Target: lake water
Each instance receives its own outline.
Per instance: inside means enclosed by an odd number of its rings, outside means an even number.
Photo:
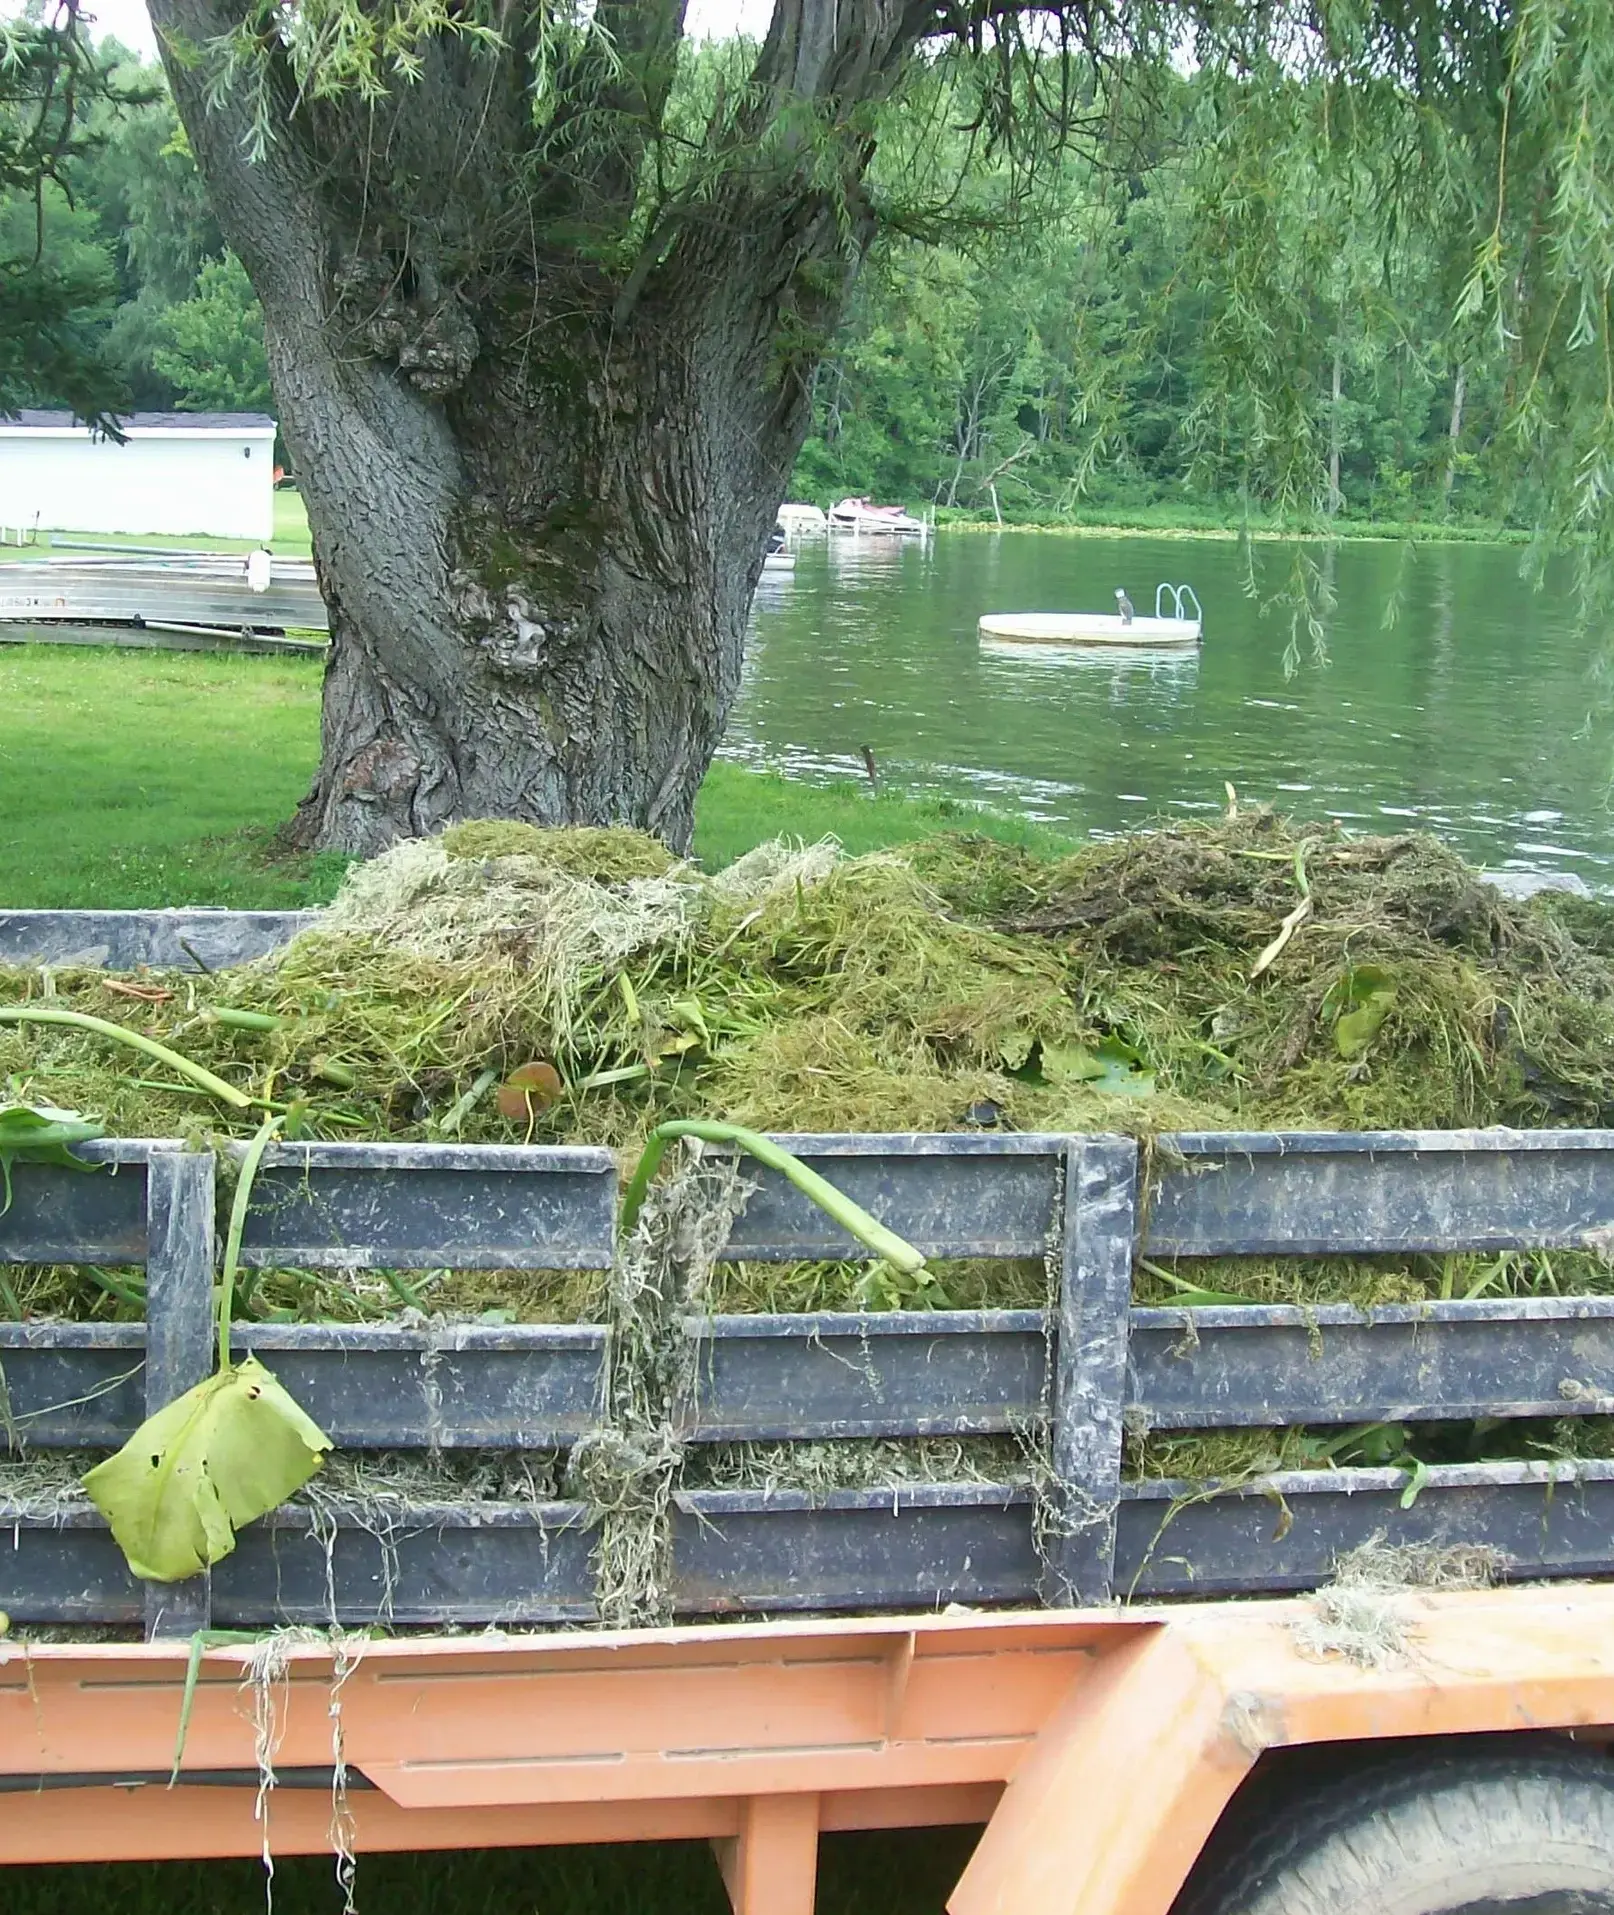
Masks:
[[[804,542],[793,575],[762,582],[744,684],[724,755],[812,778],[862,776],[861,747],[872,747],[887,786],[969,797],[1082,831],[1111,834],[1163,815],[1212,814],[1225,806],[1224,785],[1305,816],[1334,816],[1356,830],[1432,829],[1490,868],[1576,872],[1593,885],[1614,884],[1610,727],[1589,641],[1562,586],[1539,594],[1521,576],[1518,548],[1361,542],[1336,547],[1257,545],[1252,555],[1236,541],[941,532],[928,546],[842,539]],[[1204,608],[1204,645],[1196,655],[1147,658],[982,643],[975,621],[989,611],[1111,610],[1117,585],[1148,613],[1159,581],[1192,584]],[[1292,619],[1275,600],[1298,562],[1317,568],[1334,592],[1322,665],[1302,629],[1299,663],[1285,661]]]

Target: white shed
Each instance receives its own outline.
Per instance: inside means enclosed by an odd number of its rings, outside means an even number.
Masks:
[[[25,410],[13,419],[0,416],[0,528],[29,527],[78,532],[207,536],[267,542],[273,534],[274,419],[249,413],[133,413],[120,419],[123,444],[61,412]]]

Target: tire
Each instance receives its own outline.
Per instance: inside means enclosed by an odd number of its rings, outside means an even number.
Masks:
[[[1179,1899],[1173,1915],[1614,1915],[1614,1764],[1598,1752],[1532,1741],[1520,1749],[1476,1754],[1450,1751],[1404,1757],[1288,1799],[1225,1853],[1209,1853]]]

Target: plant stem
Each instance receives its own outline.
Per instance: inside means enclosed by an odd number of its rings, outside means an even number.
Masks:
[[[234,1109],[247,1111],[254,1100],[221,1078],[171,1048],[113,1022],[75,1011],[24,1006],[0,1006],[0,1024],[35,1024],[84,1030],[130,1047],[167,1065]]]
[[[499,1079],[500,1072],[488,1068],[479,1074],[469,1089],[451,1105],[438,1126],[440,1134],[447,1136],[457,1134],[464,1120]]]
[[[223,1026],[262,1033],[274,1032],[285,1028],[288,1020],[275,1014],[225,1007],[214,1007],[206,1014],[215,1022]]]
[[[623,1199],[622,1230],[632,1230],[668,1143],[679,1137],[691,1137],[707,1143],[732,1145],[777,1171],[866,1247],[904,1275],[913,1276],[925,1268],[925,1256],[813,1170],[773,1140],[734,1124],[678,1119],[658,1126],[650,1135]]]
[[[197,1632],[190,1640],[186,1677],[183,1685],[175,1751],[168,1785],[170,1790],[178,1784],[202,1659],[209,1648],[239,1644],[255,1644],[263,1639],[261,1635],[246,1632],[206,1630]]]
[[[86,1274],[105,1292],[116,1299],[138,1309],[143,1309],[147,1302],[144,1286],[137,1290],[117,1280],[104,1270],[95,1266],[84,1266]]]
[[[1172,1287],[1178,1292],[1182,1303],[1191,1307],[1227,1305],[1240,1306],[1249,1304],[1253,1299],[1243,1295],[1206,1288],[1185,1279],[1147,1258],[1139,1257],[1136,1261],[1139,1269]]]
[[[380,1273],[399,1300],[408,1307],[422,1311],[426,1308],[421,1295],[407,1281],[399,1271],[384,1268]]]
[[[284,1121],[283,1115],[266,1119],[252,1138],[243,1157],[230,1215],[221,1276],[221,1293],[219,1315],[219,1369],[222,1373],[230,1367],[230,1341],[235,1283],[243,1234],[249,1209],[253,1184],[265,1151]]]

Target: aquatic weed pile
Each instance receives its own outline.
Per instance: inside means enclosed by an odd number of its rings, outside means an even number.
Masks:
[[[1334,824],[1306,827],[1259,812],[1117,840],[1048,866],[1008,849],[943,841],[914,848],[915,865],[958,911],[989,914],[996,925],[1058,954],[1083,1017],[1135,1045],[1159,1084],[1206,1112],[1230,1111],[1249,1127],[1383,1129],[1602,1124],[1614,1102],[1614,963],[1599,945],[1614,922],[1614,908],[1567,899],[1509,903],[1448,848],[1424,834],[1350,839]]]
[[[1152,1133],[1185,1128],[1386,1128],[1607,1123],[1614,1091],[1614,913],[1599,906],[1507,902],[1437,841],[1414,835],[1368,839],[1249,813],[1096,845],[1058,862],[969,836],[934,839],[896,852],[846,859],[832,846],[766,845],[715,876],[675,862],[657,842],[630,831],[541,831],[511,823],[468,824],[356,867],[323,923],[274,957],[221,975],[0,972],[0,999],[82,1009],[155,1037],[286,1116],[289,1131],[306,1137],[607,1143],[628,1150],[666,1117],[717,1116],[773,1131],[1004,1128]],[[119,1135],[244,1136],[262,1110],[232,1111],[171,1073],[74,1030],[0,1025],[0,1073],[29,1098],[94,1113]],[[1535,1286],[1606,1287],[1592,1258],[1339,1265],[1289,1263],[1191,1274],[1196,1285],[1277,1298],[1385,1297]],[[735,1307],[828,1306],[850,1297],[853,1273],[822,1266],[725,1278]],[[947,1273],[941,1301],[1036,1301],[1041,1271]],[[1144,1295],[1178,1295],[1183,1273],[1144,1269]],[[354,1312],[374,1314],[408,1300],[378,1281]],[[501,1301],[486,1281],[473,1297],[420,1296],[428,1306]],[[55,1274],[25,1281],[29,1307],[47,1307]]]
[[[110,977],[91,970],[0,974],[9,1001],[41,998],[130,1024],[262,1099],[293,1108],[303,1136],[632,1144],[666,1116],[719,1115],[773,1129],[951,1128],[977,1121],[1097,1126],[1115,1101],[1081,1077],[1105,1035],[1084,1018],[1054,950],[951,911],[905,858],[844,859],[830,846],[766,845],[712,878],[674,862],[651,841],[624,831],[541,833],[510,825],[462,827],[437,840],[407,843],[354,872],[321,925],[270,959],[217,975]],[[44,1099],[99,1114],[119,1134],[249,1133],[258,1120],[74,1030],[0,1027],[0,1069]],[[549,1064],[557,1091],[502,1116],[497,1088],[524,1064]]]

